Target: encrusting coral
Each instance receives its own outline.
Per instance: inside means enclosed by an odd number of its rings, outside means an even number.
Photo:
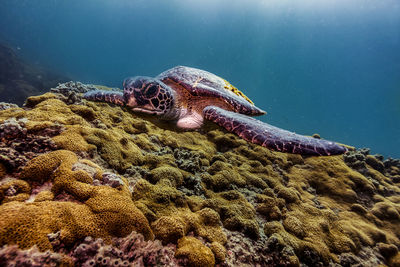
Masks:
[[[58,150],[38,157],[29,162],[21,172],[20,178],[33,184],[51,182],[51,189],[55,199],[59,197],[68,197],[74,201],[35,201],[31,203],[16,201],[8,202],[0,206],[0,245],[9,244],[16,244],[22,248],[28,248],[36,244],[41,250],[51,249],[52,247],[48,239],[47,234],[60,231],[63,243],[71,244],[87,236],[99,237],[109,240],[114,236],[125,236],[134,230],[141,233],[148,239],[152,239],[153,235],[146,218],[135,206],[131,199],[131,194],[126,184],[123,184],[117,188],[106,186],[92,186],[93,179],[88,172],[80,169],[71,170],[79,160],[73,152],[64,150]]]
[[[199,267],[207,267],[215,265],[215,260],[214,255],[211,250],[211,249],[203,245],[201,241],[193,237],[187,236],[179,239],[177,249],[175,256],[179,258],[180,257],[184,257],[188,258],[188,262],[190,263],[190,266]]]
[[[111,245],[106,245],[102,239],[94,239],[90,237],[86,237],[83,242],[76,246],[75,247],[70,255],[74,261],[75,265],[80,266],[162,266],[176,266],[179,261],[174,258],[175,249],[173,245],[163,247],[159,241],[145,241],[142,235],[132,232],[131,234],[123,238],[113,238]]]
[[[56,252],[59,244],[63,244],[62,255],[69,255],[88,240],[104,249],[115,245],[113,238],[123,238],[134,231],[142,234],[146,240],[157,239],[157,249],[170,247],[178,259],[174,264],[196,266],[251,266],[255,265],[268,266],[338,266],[382,264],[395,266],[399,263],[400,229],[400,161],[376,155],[370,155],[368,150],[351,151],[343,156],[321,157],[307,157],[276,152],[249,143],[212,125],[207,125],[200,131],[182,132],[149,116],[139,116],[122,108],[103,103],[85,102],[79,94],[87,89],[83,84],[67,83],[50,93],[28,98],[24,108],[13,107],[0,111],[0,151],[8,151],[0,157],[0,245],[17,245],[24,250],[36,245],[42,252],[48,249]],[[74,256],[82,265],[88,259],[78,255]],[[11,129],[15,129],[16,138],[8,137]],[[26,146],[21,146],[19,140],[30,140]],[[91,258],[98,254],[99,247]]]
[[[0,266],[27,266],[31,267],[36,266],[72,266],[73,264],[72,259],[65,255],[53,252],[48,251],[42,252],[35,246],[29,249],[25,250],[21,250],[15,245],[8,246],[6,245],[0,249]]]

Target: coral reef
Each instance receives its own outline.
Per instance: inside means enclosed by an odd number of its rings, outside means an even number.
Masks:
[[[24,108],[12,107],[0,111],[0,244],[9,248],[16,243],[22,250],[37,245],[40,254],[46,250],[64,255],[80,265],[93,264],[98,260],[122,264],[137,263],[144,266],[156,263],[175,265],[206,266],[306,266],[397,265],[400,261],[400,160],[370,154],[367,149],[351,151],[342,156],[322,157],[307,157],[276,152],[251,144],[209,123],[200,131],[182,132],[150,116],[139,116],[123,108],[104,103],[95,103],[82,100],[79,94],[93,86],[71,82],[61,85],[51,93],[28,98]],[[143,234],[143,238],[131,231]]]
[[[186,263],[190,266],[199,267],[207,267],[215,265],[215,260],[214,255],[210,248],[204,246],[201,241],[193,237],[187,236],[179,239],[176,253],[176,257],[182,257],[187,258],[188,262]]]
[[[152,239],[153,235],[146,218],[135,206],[131,199],[131,194],[125,183],[116,188],[92,185],[93,177],[83,169],[79,169],[78,158],[72,151],[58,150],[37,157],[30,161],[23,169],[20,175],[21,179],[32,184],[38,183],[51,182],[51,190],[54,195],[54,201],[34,201],[33,203],[16,201],[7,202],[0,206],[0,245],[9,244],[16,244],[22,248],[28,248],[36,244],[41,250],[52,248],[47,236],[50,233],[60,231],[63,243],[71,244],[86,236],[100,237],[109,240],[114,236],[125,236],[134,230],[143,234],[146,239]],[[95,176],[99,176],[99,172],[95,169]],[[66,198],[74,201],[62,201]]]
[[[4,164],[11,170],[19,169],[26,164],[28,160],[39,154],[54,150],[56,149],[56,143],[49,137],[59,134],[61,131],[61,126],[50,127],[43,131],[29,132],[25,127],[26,119],[22,118],[17,120],[13,117],[6,120],[0,125],[0,148],[1,153],[0,157],[0,161]]]
[[[394,159],[392,158],[384,159],[384,157],[378,154],[376,155],[370,155],[370,151],[368,148],[364,148],[355,151],[351,151],[344,156],[344,160],[348,166],[356,170],[361,173],[365,176],[374,179],[374,172],[376,175],[376,171],[391,179],[394,184],[400,182],[400,159]],[[380,182],[375,182],[378,184]]]
[[[111,244],[106,244],[103,239],[99,238],[95,239],[88,236],[71,248],[67,250],[60,238],[59,232],[55,234],[48,234],[55,252],[49,250],[42,252],[35,246],[26,250],[20,250],[17,245],[5,246],[0,249],[0,266],[25,266],[29,267],[40,266],[138,266],[179,266],[180,260],[175,258],[175,245],[162,246],[161,241],[146,241],[142,235],[134,232],[123,238],[113,238]]]
[[[17,105],[12,103],[0,102],[0,111],[3,110],[11,108],[16,108],[19,106]]]
[[[0,266],[18,266],[29,267],[52,266],[73,266],[72,260],[65,255],[48,251],[44,252],[39,251],[36,246],[26,250],[21,250],[15,245],[0,247]]]
[[[131,234],[123,238],[114,238],[111,245],[106,245],[102,239],[94,239],[90,237],[86,237],[83,242],[76,246],[69,255],[73,258],[75,266],[158,266],[178,266],[178,261],[174,258],[175,249],[172,245],[164,247],[158,240],[154,241],[145,241],[143,235],[132,232]]]
[[[222,266],[298,266],[299,262],[293,250],[290,246],[283,244],[277,237],[273,235],[268,238],[264,236],[257,240],[252,239],[241,233],[235,232],[227,232],[228,240],[226,247],[227,251],[226,259],[222,264]]]
[[[50,88],[50,92],[57,94],[59,94],[59,99],[63,101],[68,104],[82,104],[81,99],[82,101],[82,96],[81,98],[82,93],[85,93],[89,91],[99,89],[104,90],[108,89],[111,90],[116,90],[116,88],[110,88],[103,86],[88,85],[80,82],[69,81],[64,83],[59,84],[54,88]]]

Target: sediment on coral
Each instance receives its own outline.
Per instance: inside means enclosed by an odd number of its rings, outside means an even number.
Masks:
[[[393,265],[399,262],[400,232],[400,161],[371,154],[366,149],[351,151],[342,156],[322,157],[307,157],[276,152],[251,144],[215,126],[206,125],[202,131],[182,132],[149,116],[140,116],[122,107],[82,100],[79,94],[92,86],[75,83],[66,83],[56,92],[28,98],[24,108],[11,108],[0,111],[0,149],[7,158],[0,157],[0,245],[18,245],[23,250],[35,245],[43,252],[47,249],[69,255],[81,264],[95,261],[100,255],[109,262],[112,258],[124,263],[126,251],[114,238],[123,239],[133,231],[143,234],[146,240],[130,237],[145,246],[135,252],[135,257],[144,259],[147,246],[158,253],[164,248],[176,257],[178,265],[260,266],[335,266],[357,264],[380,264]],[[92,256],[84,258],[77,252],[97,244],[109,252],[98,249],[90,252]],[[108,249],[124,251],[122,256],[110,254]],[[69,101],[69,90],[75,94]],[[89,235],[92,239],[83,241]]]

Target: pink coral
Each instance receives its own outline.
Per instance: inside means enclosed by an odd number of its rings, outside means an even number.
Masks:
[[[112,244],[113,245],[106,245],[102,239],[94,239],[91,237],[86,237],[85,240],[74,248],[70,255],[74,259],[75,265],[84,266],[166,266],[178,266],[175,257],[174,258],[175,249],[173,245],[163,246],[160,241],[145,241],[143,235],[133,232],[125,238],[114,238]]]
[[[262,236],[259,240],[254,240],[245,236],[243,233],[232,231],[226,231],[228,241],[226,246],[227,252],[226,261],[219,266],[272,266],[297,266],[298,264],[293,250],[291,247],[280,244],[278,240],[273,236],[269,238]]]
[[[28,119],[19,119],[11,118],[0,124],[0,161],[6,165],[8,169],[14,170],[15,169],[19,169],[38,154],[54,150],[57,148],[55,143],[50,137],[58,134],[62,131],[62,127],[56,125],[34,133],[29,131],[24,127]]]
[[[9,246],[5,245],[0,250],[0,266],[16,266],[29,267],[52,266],[58,266],[62,264],[66,264],[69,260],[61,254],[48,251],[44,252],[40,252],[36,246],[33,247],[27,250],[21,250],[15,245]]]

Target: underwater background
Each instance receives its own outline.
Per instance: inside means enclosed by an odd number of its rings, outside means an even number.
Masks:
[[[281,128],[308,135],[318,133],[324,138],[360,147],[370,147],[372,152],[394,157],[400,157],[400,2],[393,0],[318,1],[314,0],[295,1],[215,1],[207,0],[191,1],[175,0],[167,1],[145,0],[140,1],[70,0],[0,0],[0,42],[12,47],[22,58],[36,65],[48,68],[72,79],[86,83],[101,84],[113,87],[121,87],[122,80],[128,76],[143,75],[154,76],[175,65],[184,65],[204,69],[225,78],[240,89],[268,114],[259,119]]]

